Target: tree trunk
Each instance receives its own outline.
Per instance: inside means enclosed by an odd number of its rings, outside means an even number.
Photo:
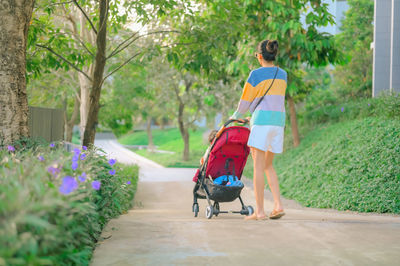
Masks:
[[[79,113],[79,98],[76,96],[75,95],[74,107],[72,115],[70,120],[68,120],[67,107],[67,98],[65,98],[64,109],[65,130],[65,134],[66,138],[65,138],[67,142],[71,142],[72,141],[73,129],[74,126]]]
[[[164,118],[163,118],[161,119],[160,120],[160,130],[162,130],[162,132],[165,128]]]
[[[296,113],[295,104],[293,98],[289,96],[288,99],[289,108],[290,112],[290,117],[291,125],[293,140],[294,147],[296,147],[300,144],[300,140],[299,136],[297,120]]]
[[[80,92],[81,90],[80,97],[80,124],[81,142],[83,141],[85,129],[87,123],[89,111],[90,103],[90,91],[93,85],[91,81],[81,73],[78,72],[78,76],[80,87]],[[78,11],[79,17],[79,21],[80,29],[79,34],[76,28],[76,23],[74,20],[73,30],[75,33],[80,35],[81,39],[95,46],[96,44],[96,37],[93,31],[88,29],[87,21],[85,17],[82,12]],[[92,63],[87,67],[83,67],[83,71],[93,78],[94,72],[94,64]]]
[[[96,53],[93,78],[92,77],[93,83],[92,89],[90,93],[90,103],[87,122],[85,128],[83,141],[83,145],[88,146],[95,143],[94,142],[96,131],[96,126],[98,121],[99,103],[100,98],[103,79],[104,70],[106,62],[106,43],[107,29],[108,7],[108,0],[100,0],[100,12],[99,27],[96,39],[97,50]]]
[[[183,141],[184,139],[184,144],[183,159],[184,161],[188,161],[190,159],[189,146],[189,140],[190,138],[189,133],[187,128],[185,128],[184,130]]]
[[[188,130],[185,126],[183,119],[184,104],[181,100],[179,104],[178,115],[178,122],[180,133],[182,137],[184,142],[183,161],[187,161],[190,159],[189,148],[189,134]]]
[[[74,35],[80,36],[76,38],[75,48],[79,49],[80,47],[77,43],[80,39],[91,44],[91,45],[95,46],[95,39],[96,37],[93,30],[88,29],[87,20],[83,13],[77,9],[76,10],[77,16],[70,13],[66,13],[65,16],[70,23],[70,28]],[[86,76],[79,72],[77,73],[80,87],[80,131],[81,139],[82,141],[87,121],[89,109],[90,99],[90,90],[93,84]],[[84,66],[82,71],[88,74],[88,76],[92,77],[94,72],[94,67],[92,63],[88,66]]]
[[[0,3],[0,146],[11,143],[24,137],[29,137],[28,118],[28,107],[26,87],[26,48],[28,31],[32,14],[34,4],[34,0],[22,0],[18,1],[10,0],[2,0]]]
[[[92,85],[91,81],[86,78],[83,74],[79,73],[78,72],[78,76],[80,87],[80,100],[81,98],[80,105],[80,126],[81,140],[83,140],[83,137],[88,117],[90,102],[90,89]],[[91,76],[93,75],[93,71],[90,70],[94,68],[90,65],[88,69],[89,69],[89,73],[87,73]]]
[[[153,140],[152,132],[151,127],[152,118],[148,116],[146,126],[146,130],[148,138],[148,150],[152,152],[153,152],[155,148]]]

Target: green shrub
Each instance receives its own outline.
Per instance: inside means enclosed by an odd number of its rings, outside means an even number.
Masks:
[[[4,150],[0,152],[0,264],[21,265],[88,265],[94,246],[98,239],[102,229],[108,220],[117,216],[128,209],[131,205],[136,185],[138,169],[134,166],[122,168],[118,165],[110,166],[104,156],[100,156],[96,151],[83,151],[86,155],[85,160],[79,159],[79,167],[74,171],[71,167],[71,160],[74,154],[65,152],[59,144],[52,148],[41,145],[25,149],[23,145],[17,144],[15,153],[10,153]],[[85,171],[87,179],[83,182],[78,181],[79,185],[76,190],[67,195],[61,194],[59,190],[65,176],[71,176],[75,178],[82,175]],[[95,179],[101,183],[100,190],[93,190],[92,183]],[[116,175],[110,175],[108,171],[112,168],[116,170]],[[59,173],[52,174],[50,168],[59,169]],[[44,161],[39,160],[39,156],[43,156]],[[128,186],[127,181],[132,182]]]
[[[325,208],[334,208],[340,210],[351,210],[365,212],[394,213],[400,213],[400,120],[381,116],[321,126],[307,135],[298,148],[289,150],[276,157],[274,164],[279,177],[282,194],[288,198],[294,199],[306,206]],[[378,105],[388,103],[387,99],[381,99],[372,103]],[[251,170],[247,169],[246,176],[252,176]],[[398,110],[392,109],[397,117]],[[398,102],[394,101],[392,106],[395,106]],[[388,116],[394,116],[389,111]]]
[[[308,127],[324,123],[333,123],[351,120],[373,116],[380,116],[388,118],[400,118],[400,94],[395,95],[388,95],[377,98],[363,98],[357,101],[351,101],[336,105],[328,105],[312,109],[306,110],[300,113],[301,124],[306,127]]]

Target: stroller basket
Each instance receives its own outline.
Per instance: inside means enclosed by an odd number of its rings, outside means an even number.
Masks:
[[[231,202],[238,198],[240,195],[241,191],[244,187],[243,185],[239,186],[226,186],[214,184],[211,180],[205,178],[204,183],[204,191],[203,189],[199,189],[197,192],[199,198],[206,198],[205,193],[204,195],[206,189],[208,192],[209,199],[218,202]]]

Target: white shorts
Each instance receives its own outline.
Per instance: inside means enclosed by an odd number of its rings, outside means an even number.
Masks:
[[[252,125],[250,135],[248,141],[248,146],[256,148],[263,151],[270,151],[274,153],[282,153],[283,151],[284,127],[279,126],[265,125]]]

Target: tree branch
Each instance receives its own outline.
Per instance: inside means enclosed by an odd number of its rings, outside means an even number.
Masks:
[[[74,3],[82,13],[85,17],[87,21],[88,21],[91,26],[92,29],[95,33],[97,36],[97,32],[95,28],[95,27],[90,19],[86,13],[79,4],[76,0],[73,0]]]
[[[85,44],[83,40],[79,37],[76,23],[71,14],[67,14],[69,15],[65,15],[65,18],[71,23],[72,31],[72,36],[82,45],[91,56],[95,56],[94,55]],[[64,33],[67,34],[67,32]]]
[[[192,126],[197,119],[200,111],[200,108],[197,108],[196,113],[194,116],[194,119],[192,121],[188,122],[188,124],[186,125],[191,126]]]
[[[170,31],[164,30],[162,31],[158,31],[152,32],[137,36],[137,37],[132,40],[126,45],[121,48],[122,49],[117,50],[117,49],[129,40],[133,38],[138,32],[135,33],[130,37],[119,45],[114,50],[106,59],[107,60],[112,57],[116,55],[128,47],[134,42],[140,38],[150,35],[154,34],[163,33],[172,33],[170,32],[179,33],[181,32],[173,30]]]
[[[58,5],[63,5],[73,3],[73,1],[65,1],[67,2],[63,2],[53,3],[41,6],[36,6],[36,4],[34,8],[35,10],[39,9],[43,9],[47,7],[50,7]]]
[[[119,44],[110,54],[107,58],[108,59],[113,56],[114,56],[114,54],[118,49],[120,47],[123,45],[138,34],[140,32],[136,32],[133,34],[128,38]]]
[[[73,1],[68,1],[64,2],[54,3],[47,5],[49,6],[62,5],[66,4],[73,3]]]
[[[127,64],[137,56],[142,53],[140,52],[139,52],[135,54],[119,66],[110,73],[104,77],[101,84],[103,84],[106,79],[110,76],[116,72],[120,69]]]
[[[88,80],[92,81],[92,79],[84,72],[76,66],[70,62],[65,58],[53,50],[52,48],[38,44],[35,45],[41,48],[46,49],[61,59],[77,71],[83,74]]]
[[[88,47],[87,47],[83,41],[78,35],[73,32],[69,33],[67,32],[61,31],[59,32],[63,34],[63,35],[67,35],[71,36],[72,35],[76,41],[78,41],[83,48],[92,56],[94,56],[93,52],[90,51]]]
[[[175,85],[174,88],[175,94],[177,98],[177,99],[180,104],[183,104],[183,102],[180,96],[179,95],[179,91]]]

